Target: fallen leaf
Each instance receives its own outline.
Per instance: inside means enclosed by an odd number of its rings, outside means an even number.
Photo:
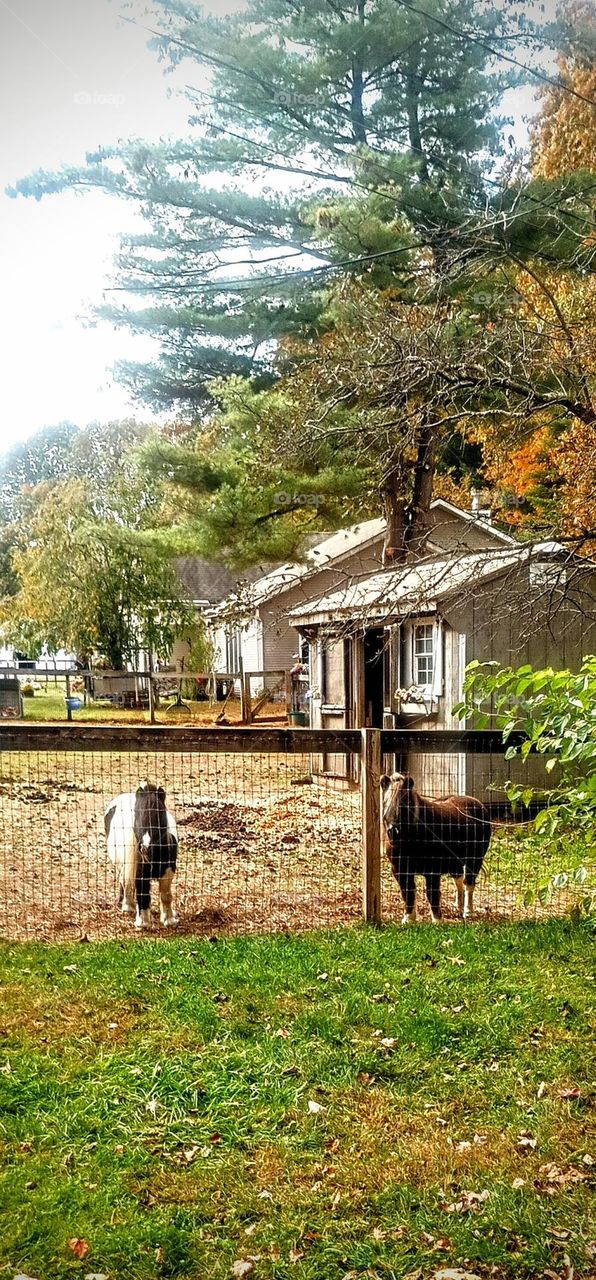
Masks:
[[[464,959],[458,956],[445,956],[446,960],[450,963],[460,966],[465,966],[466,963]]]
[[[193,1146],[183,1151],[182,1156],[183,1159],[186,1164],[190,1164],[196,1157],[200,1150],[198,1146]]]
[[[70,1248],[77,1258],[82,1259],[89,1253],[89,1244],[84,1238],[71,1238],[68,1242]]]
[[[253,1259],[238,1259],[232,1264],[231,1273],[235,1280],[243,1280],[243,1278],[249,1276],[254,1270],[255,1265]]]
[[[593,1166],[594,1162],[593,1157],[587,1153],[582,1156],[582,1163],[587,1166]]]
[[[77,965],[73,964],[63,966],[63,971],[66,973],[78,973]]]
[[[383,1037],[380,1042],[383,1047],[388,1050],[392,1050],[396,1047],[399,1042],[397,1038],[391,1037]]]
[[[460,1194],[457,1200],[447,1205],[443,1206],[445,1212],[450,1213],[466,1213],[478,1209],[482,1204],[488,1200],[490,1193],[488,1189],[485,1189],[480,1192],[464,1191]]]
[[[304,1256],[304,1253],[297,1249],[292,1247],[289,1252],[289,1261],[294,1264],[301,1260]]]
[[[518,1177],[513,1180],[511,1185],[513,1189],[519,1189],[525,1185],[525,1180],[519,1177]]]
[[[480,1280],[479,1274],[467,1271],[463,1271],[458,1269],[448,1268],[433,1273],[430,1280]]]
[[[318,1114],[324,1112],[325,1110],[324,1106],[314,1100],[308,1100],[308,1112],[311,1114]]]
[[[259,1193],[259,1198],[262,1199],[273,1200],[273,1196],[271,1192],[265,1189]]]
[[[161,1264],[165,1262],[165,1250],[162,1245],[155,1248],[155,1259],[158,1264]]]
[[[545,1095],[547,1088],[546,1081],[541,1081],[538,1087],[537,1092],[537,1098],[541,1098]]]
[[[575,1086],[569,1086],[571,1087],[564,1088],[558,1091],[558,1097],[562,1099],[570,1099],[579,1098],[581,1095],[581,1091],[579,1087]]]
[[[534,1150],[537,1146],[537,1139],[526,1132],[523,1132],[518,1136],[517,1145],[518,1150]]]
[[[452,1246],[452,1242],[450,1238],[442,1236],[437,1238],[434,1248],[438,1251],[448,1251]]]

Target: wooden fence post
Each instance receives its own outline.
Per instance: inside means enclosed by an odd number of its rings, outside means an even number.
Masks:
[[[155,689],[153,672],[149,670],[148,677],[148,686],[149,704],[150,722],[152,725],[156,723],[155,716]]]
[[[381,731],[377,729],[362,729],[361,786],[363,831],[362,858],[362,885],[363,913],[365,921],[376,924],[381,924],[381,797],[380,788],[381,766]]]
[[[242,701],[242,723],[248,725],[252,724],[251,674],[243,670],[241,677]]]
[[[72,710],[70,704],[71,690],[69,673],[67,671],[65,678],[65,690],[66,712],[66,717],[68,722],[72,722]]]

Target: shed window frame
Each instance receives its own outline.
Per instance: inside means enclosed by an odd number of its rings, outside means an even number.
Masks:
[[[413,683],[418,687],[426,689],[432,689],[434,680],[436,656],[435,649],[435,639],[436,629],[433,623],[417,623],[412,624],[412,669]]]

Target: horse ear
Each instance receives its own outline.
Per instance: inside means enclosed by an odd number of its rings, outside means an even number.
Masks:
[[[157,790],[157,795],[160,800],[165,801],[166,795],[165,789],[164,788],[160,786]]]
[[[390,778],[386,775],[382,775],[380,779],[380,785],[382,790],[386,790],[390,784]]]
[[[405,774],[403,780],[403,788],[408,791],[415,789],[415,784],[413,779],[411,775]]]

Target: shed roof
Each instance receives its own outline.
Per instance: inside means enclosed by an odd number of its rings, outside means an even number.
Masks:
[[[384,571],[355,581],[348,586],[296,607],[290,611],[289,618],[295,627],[341,621],[409,616],[413,613],[433,613],[446,598],[498,576],[507,571],[520,568],[531,561],[566,560],[567,556],[560,544],[549,543],[513,547],[496,551],[471,553],[449,558],[443,556]]]
[[[190,599],[195,603],[202,603],[216,605],[228,597],[237,589],[239,574],[233,572],[223,565],[209,561],[198,556],[176,557],[175,566],[178,577]],[[242,575],[243,579],[251,581],[262,576],[265,566],[260,566]]]

